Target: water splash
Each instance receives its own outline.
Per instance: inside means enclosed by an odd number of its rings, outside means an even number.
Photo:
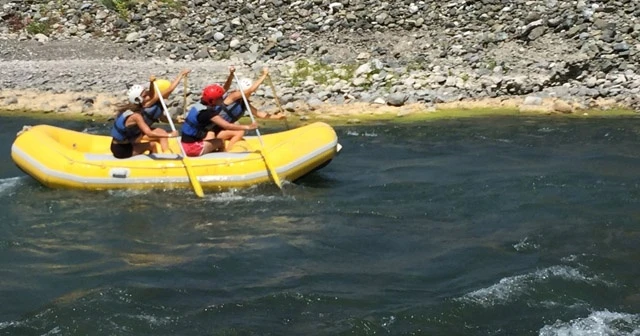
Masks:
[[[517,243],[513,245],[513,248],[518,252],[528,252],[538,250],[540,247],[540,245],[530,240],[529,237],[525,237],[525,238],[521,240]]]
[[[464,302],[477,304],[485,307],[489,307],[502,304],[506,304],[531,293],[535,292],[535,286],[546,283],[554,279],[558,279],[571,282],[580,282],[592,285],[600,285],[613,286],[613,284],[601,279],[596,276],[587,276],[577,269],[572,267],[559,265],[550,267],[530,273],[504,278],[500,280],[497,284],[471,292],[458,299]]]
[[[557,321],[552,325],[545,325],[539,332],[539,336],[557,336],[600,335],[605,336],[609,335],[622,336],[635,336],[640,335],[640,315],[612,312],[605,310],[591,313],[588,317],[575,319],[568,322]]]
[[[0,179],[0,195],[5,195],[12,192],[16,190],[20,183],[20,181],[25,177],[12,177],[8,178]]]
[[[110,196],[126,198],[150,194],[151,190],[141,189],[113,189],[111,190],[107,190],[107,191]]]

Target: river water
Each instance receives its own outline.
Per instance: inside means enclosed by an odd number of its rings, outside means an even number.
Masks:
[[[640,119],[497,118],[446,120],[408,125],[349,126],[335,127],[344,150],[330,165],[294,183],[285,183],[283,193],[271,185],[214,194],[196,200],[189,191],[95,192],[46,189],[17,169],[10,159],[10,145],[21,126],[45,121],[5,117],[0,120],[0,141],[4,143],[0,165],[0,335],[496,335],[640,335]],[[107,133],[106,125],[48,120],[51,124],[98,133]]]

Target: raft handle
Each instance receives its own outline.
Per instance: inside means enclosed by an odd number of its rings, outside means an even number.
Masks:
[[[110,173],[111,177],[116,178],[127,178],[129,175],[129,169],[125,168],[114,168],[110,170]]]

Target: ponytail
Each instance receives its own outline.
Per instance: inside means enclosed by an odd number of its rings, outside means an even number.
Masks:
[[[116,106],[116,118],[126,111],[131,111],[135,113],[140,113],[142,110],[142,105],[140,104],[136,104],[127,102]]]

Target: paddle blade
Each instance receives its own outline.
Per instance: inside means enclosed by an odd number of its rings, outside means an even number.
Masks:
[[[186,156],[184,156],[183,159],[183,163],[187,172],[188,177],[193,189],[195,194],[200,198],[204,197],[204,194],[203,189],[197,178],[196,174],[194,173],[192,168]]]
[[[278,175],[266,154],[262,151],[260,151],[266,166],[274,182],[278,187],[278,188],[282,189],[282,183]]]

